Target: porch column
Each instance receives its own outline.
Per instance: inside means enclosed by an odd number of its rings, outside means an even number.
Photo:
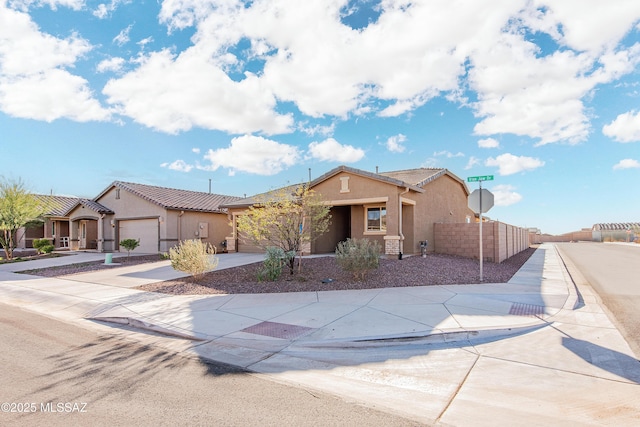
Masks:
[[[401,248],[401,236],[392,236],[388,235],[384,236],[385,248],[385,255],[399,255]]]
[[[79,248],[79,240],[78,225],[78,221],[69,220],[69,249],[73,251],[77,251]]]
[[[100,252],[104,252],[104,219],[105,215],[103,214],[98,218],[97,231],[97,251]]]

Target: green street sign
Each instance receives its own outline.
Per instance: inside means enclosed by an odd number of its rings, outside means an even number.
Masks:
[[[494,176],[492,175],[487,175],[485,176],[481,176],[469,177],[467,178],[467,182],[474,182],[485,181],[489,181],[494,179]]]

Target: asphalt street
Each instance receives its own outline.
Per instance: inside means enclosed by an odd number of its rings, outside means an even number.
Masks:
[[[625,337],[636,355],[640,358],[640,245],[629,245],[603,244],[588,242],[559,244],[558,248],[567,260],[575,265],[574,271],[578,270],[573,280],[583,280],[594,288],[618,328]]]
[[[340,399],[328,394],[275,382],[229,365],[195,360],[150,343],[148,338],[158,338],[119,328],[87,329],[39,315],[11,306],[0,304],[0,340],[3,344],[0,354],[0,403],[2,407],[0,426],[59,426],[82,425],[123,426],[176,426],[211,425],[244,426],[250,425],[271,426],[293,425],[300,426],[332,425],[339,426],[409,426],[418,424],[403,418]]]

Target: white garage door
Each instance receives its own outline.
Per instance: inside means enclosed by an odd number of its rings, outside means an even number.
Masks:
[[[158,235],[158,219],[145,219],[143,220],[129,220],[119,221],[119,237],[120,241],[131,238],[140,241],[140,245],[135,249],[134,253],[157,253],[159,240]]]

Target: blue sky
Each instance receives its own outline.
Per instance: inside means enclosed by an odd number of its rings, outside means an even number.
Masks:
[[[0,0],[0,176],[23,180],[32,192],[93,198],[115,180],[203,191],[229,195],[244,196],[301,181],[316,177],[341,164],[371,171],[386,171],[424,167],[446,168],[461,177],[495,175],[484,187],[495,193],[495,204],[488,217],[558,235],[602,222],[640,221],[640,3],[636,0],[497,1],[315,0],[168,0],[162,1]]]

